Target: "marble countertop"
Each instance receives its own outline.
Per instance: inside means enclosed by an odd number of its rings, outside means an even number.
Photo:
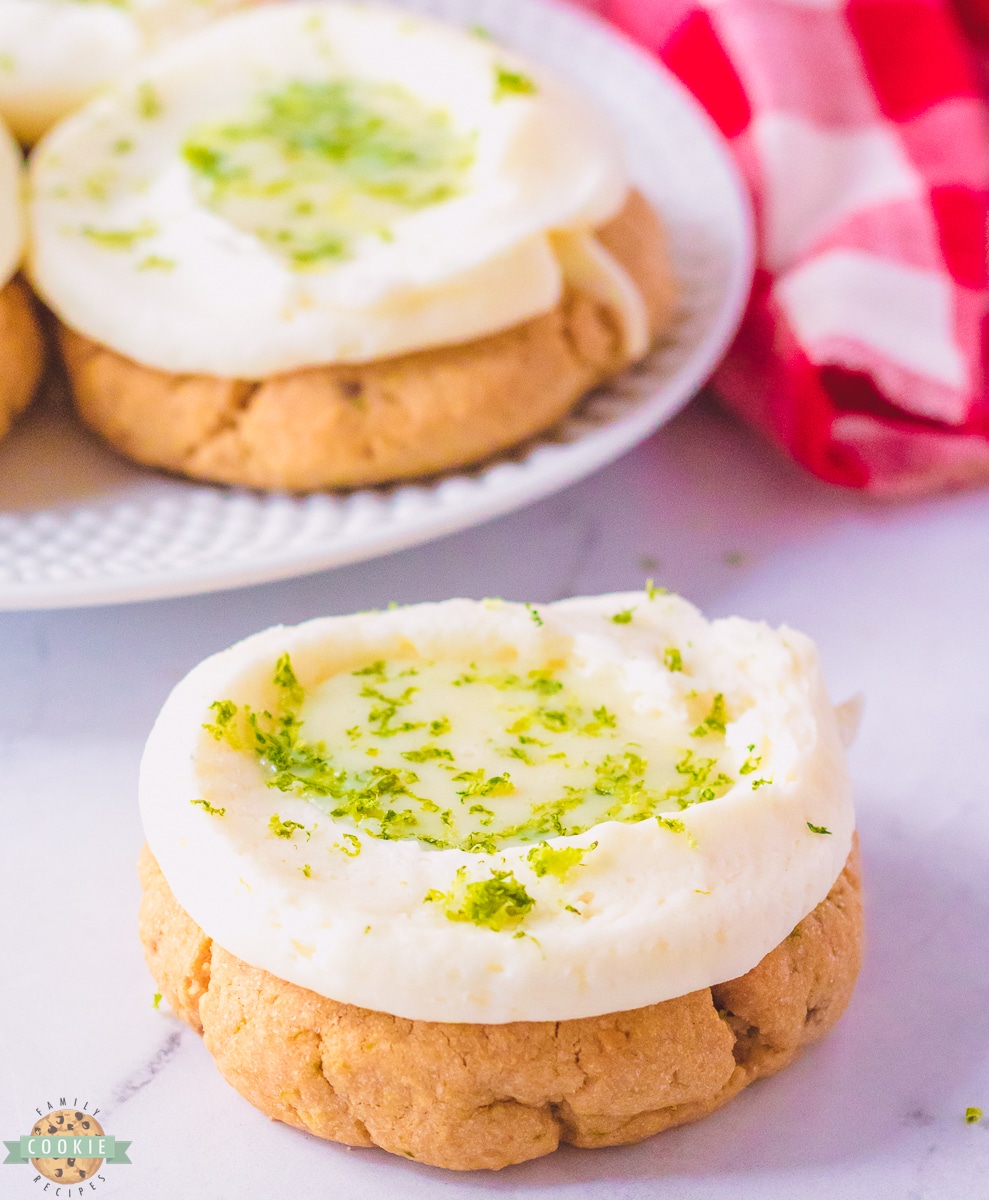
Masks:
[[[0,615],[0,902],[6,947],[0,994],[0,1138],[28,1134],[36,1107],[65,1096],[99,1106],[106,1131],[131,1142],[132,1166],[107,1167],[97,1192],[137,1200],[341,1197],[461,1200],[491,1194],[535,1200],[885,1200],[964,1200],[989,1196],[989,787],[983,759],[989,732],[989,490],[890,506],[830,489],[806,476],[702,401],[637,450],[595,476],[529,509],[420,548],[300,580],[209,596],[104,609]],[[863,691],[866,711],[852,756],[867,892],[868,950],[855,999],[835,1032],[786,1073],[752,1087],[714,1117],[630,1148],[572,1151],[495,1174],[451,1175],[369,1150],[347,1150],[268,1121],[225,1085],[196,1035],[151,1001],[154,990],[136,938],[138,822],[134,784],[143,741],[169,688],[200,658],[268,624],[416,600],[491,595],[536,601],[640,586],[646,574],[682,593],[713,616],[735,613],[802,628],[817,640],[835,700]],[[0,1165],[0,1198],[45,1195],[30,1168]],[[985,1108],[986,1121],[965,1125],[966,1106]]]

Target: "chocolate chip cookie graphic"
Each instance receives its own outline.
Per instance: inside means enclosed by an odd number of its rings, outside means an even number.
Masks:
[[[84,1136],[104,1136],[104,1130],[95,1118],[84,1111],[73,1109],[61,1109],[51,1113],[37,1122],[32,1128],[31,1135],[58,1138],[76,1138]],[[93,1177],[103,1162],[102,1158],[87,1158],[61,1157],[57,1158],[36,1158],[31,1161],[36,1170],[50,1180],[66,1184],[82,1182]]]

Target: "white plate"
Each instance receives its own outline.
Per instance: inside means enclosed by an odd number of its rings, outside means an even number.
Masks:
[[[610,113],[625,142],[633,178],[666,221],[682,302],[674,338],[644,363],[586,398],[560,427],[512,453],[475,468],[420,483],[300,497],[195,484],[141,470],[121,460],[76,425],[55,388],[0,446],[0,609],[51,608],[113,603],[205,592],[294,576],[387,553],[500,515],[571,484],[620,455],[673,416],[704,382],[730,343],[748,296],[753,266],[753,235],[748,199],[724,143],[703,111],[677,81],[651,58],[589,15],[546,0],[404,0],[404,6],[467,26],[481,24],[499,39],[568,76]]]

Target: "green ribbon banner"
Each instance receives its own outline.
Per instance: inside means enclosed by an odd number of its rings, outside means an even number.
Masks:
[[[132,1141],[118,1140],[109,1135],[75,1137],[71,1136],[25,1135],[18,1140],[2,1142],[8,1153],[2,1164],[25,1164],[32,1159],[104,1159],[107,1164],[132,1165],[126,1153]]]

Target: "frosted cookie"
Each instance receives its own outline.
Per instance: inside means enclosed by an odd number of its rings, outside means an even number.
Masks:
[[[29,402],[36,388],[43,366],[43,347],[30,292],[17,275],[23,250],[24,232],[23,226],[21,160],[20,153],[6,129],[0,123],[0,438],[6,433],[13,419]]]
[[[172,692],[150,737],[141,769],[141,806],[149,848],[142,860],[141,934],[151,970],[176,1013],[200,1030],[226,1079],[269,1115],[347,1144],[371,1145],[453,1169],[496,1168],[552,1151],[561,1140],[588,1147],[633,1141],[713,1110],[753,1079],[779,1069],[834,1024],[848,1002],[860,961],[861,911],[853,816],[839,733],[811,644],[799,634],[735,619],[707,623],[684,600],[652,592],[531,606],[456,601],[272,629],[202,663]]]
[[[555,424],[583,392],[642,356],[671,319],[674,290],[661,227],[650,207],[631,189],[617,140],[605,121],[548,73],[482,38],[395,9],[342,4],[292,4],[232,16],[163,53],[48,135],[34,156],[31,275],[37,289],[63,323],[65,355],[82,418],[124,452],[142,462],[207,479],[304,490],[371,483],[428,473],[478,460]]]
[[[77,108],[155,48],[237,6],[245,0],[0,0],[0,114],[21,142],[32,144],[54,123]]]

